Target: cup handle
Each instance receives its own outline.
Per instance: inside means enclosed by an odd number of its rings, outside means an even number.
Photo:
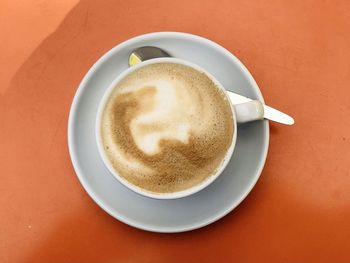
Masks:
[[[234,105],[233,106],[235,110],[237,123],[243,123],[257,120],[261,120],[264,119],[264,110],[263,105],[260,101],[256,100],[252,100],[252,101]]]

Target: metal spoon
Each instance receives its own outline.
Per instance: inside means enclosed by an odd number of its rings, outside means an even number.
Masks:
[[[155,58],[166,57],[171,57],[167,52],[159,48],[151,46],[145,46],[136,49],[130,54],[129,59],[129,66],[132,66],[137,64],[143,61]]]
[[[129,57],[129,66],[133,66],[146,60],[162,57],[171,57],[168,53],[160,48],[152,46],[144,46],[133,50]],[[256,101],[258,108],[263,108],[263,118],[271,120],[282,124],[291,125],[295,122],[293,118],[286,114],[273,108],[262,103],[258,101]],[[235,105],[251,101],[253,100],[243,96],[230,91],[226,90],[230,98],[231,102]]]

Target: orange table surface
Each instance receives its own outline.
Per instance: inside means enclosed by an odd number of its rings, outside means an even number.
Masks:
[[[1,0],[0,6],[0,262],[265,262],[350,262],[350,1],[320,1],[314,0],[272,1],[176,0],[151,1],[35,0],[27,1]],[[180,31],[201,35],[219,43],[236,55],[250,70],[262,91],[267,103],[292,115],[297,121],[291,128],[270,122],[271,136],[268,158],[260,179],[248,198],[235,210],[219,221],[202,229],[180,234],[158,234],[135,229],[117,221],[97,206],[80,185],[71,164],[67,144],[67,121],[71,103],[79,82],[94,62],[109,49],[130,37],[153,31]]]

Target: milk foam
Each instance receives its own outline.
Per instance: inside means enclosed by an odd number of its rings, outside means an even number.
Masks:
[[[189,135],[190,123],[179,110],[181,106],[181,100],[176,91],[176,83],[168,80],[157,79],[153,81],[147,81],[137,88],[152,87],[156,89],[153,108],[152,110],[142,113],[142,112],[131,121],[130,128],[133,138],[140,150],[147,154],[155,154],[160,152],[159,143],[161,140],[168,139],[177,140],[187,144]],[[143,127],[150,126],[154,127],[157,126],[158,128],[148,132],[143,129]]]
[[[136,71],[129,75],[118,84],[108,102],[103,114],[101,132],[105,149],[113,167],[127,180],[148,190],[158,192],[169,192],[190,187],[214,173],[215,169],[219,167],[232,140],[233,127],[232,116],[229,103],[224,95],[206,75],[188,67],[169,63],[161,63],[147,66]]]

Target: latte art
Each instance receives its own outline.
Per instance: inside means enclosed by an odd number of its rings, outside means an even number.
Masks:
[[[220,166],[231,144],[234,127],[230,105],[223,93],[207,75],[187,66],[171,63],[159,63],[149,65],[141,68],[128,75],[117,84],[103,111],[101,121],[101,134],[103,147],[112,166],[120,175],[131,183],[149,191],[161,193],[178,191],[186,189],[198,184],[215,173]]]

